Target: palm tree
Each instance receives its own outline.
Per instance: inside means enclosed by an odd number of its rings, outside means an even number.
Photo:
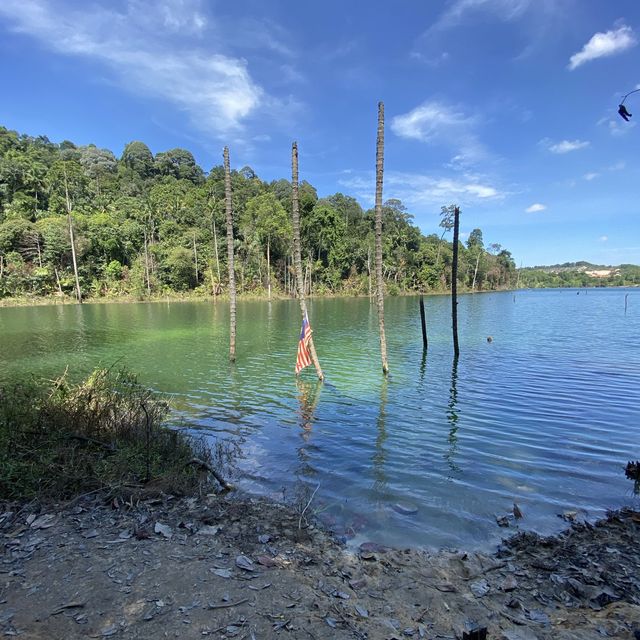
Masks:
[[[229,157],[229,149],[225,145],[223,154],[224,162],[224,170],[227,240],[228,267],[229,285],[230,309],[230,346],[229,357],[231,362],[235,362],[236,356],[236,288],[234,266],[234,249],[233,226],[231,181]]]
[[[383,180],[384,148],[384,102],[378,102],[378,117],[376,159],[376,183],[375,206],[375,260],[376,282],[376,299],[378,311],[382,368],[384,375],[388,374],[389,369],[388,365],[384,317],[384,303],[382,259],[382,202]]]

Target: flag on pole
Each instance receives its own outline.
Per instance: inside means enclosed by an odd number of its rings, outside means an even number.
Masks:
[[[298,347],[296,364],[295,369],[295,374],[297,375],[304,368],[310,365],[312,362],[309,350],[309,342],[311,338],[312,329],[311,330],[307,315],[305,314],[302,323],[302,327]]]

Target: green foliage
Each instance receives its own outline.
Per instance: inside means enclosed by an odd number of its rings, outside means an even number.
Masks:
[[[154,154],[142,141],[129,142],[118,160],[111,151],[91,145],[79,147],[68,141],[55,145],[45,137],[23,136],[0,126],[0,298],[73,293],[73,276],[68,214],[72,217],[81,288],[87,296],[128,295],[140,298],[172,292],[201,294],[226,285],[224,178],[222,166],[214,166],[206,176],[187,149],[176,148]],[[299,188],[303,261],[308,287],[312,294],[331,293],[367,294],[373,263],[373,211],[364,211],[354,198],[341,192],[319,199],[315,187],[303,180]],[[231,172],[238,293],[262,293],[270,289],[290,296],[293,290],[291,259],[291,183],[284,179],[266,183],[249,166]],[[425,237],[413,222],[413,217],[401,201],[391,199],[383,204],[383,272],[389,290],[396,293],[447,289],[451,284],[452,245],[445,238],[451,227],[452,206],[444,207],[439,231]],[[460,251],[459,288],[492,289],[513,286],[516,280],[515,266],[509,252],[494,244],[486,251],[481,229],[474,229]]]

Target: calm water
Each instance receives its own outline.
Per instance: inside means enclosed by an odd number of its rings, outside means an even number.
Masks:
[[[242,484],[247,490],[291,498],[299,481],[320,489],[314,502],[328,523],[355,535],[354,542],[370,539],[395,545],[452,546],[488,546],[506,532],[495,523],[495,515],[509,512],[515,499],[526,516],[521,526],[547,533],[562,527],[557,514],[574,508],[594,518],[609,508],[636,501],[622,471],[627,459],[640,457],[640,290],[549,290],[463,296],[459,303],[461,355],[457,368],[453,366],[450,333],[450,301],[446,296],[426,298],[430,343],[427,359],[423,361],[417,298],[391,298],[385,301],[391,375],[386,382],[381,375],[376,312],[367,299],[311,301],[310,316],[327,382],[319,387],[311,368],[297,384],[293,371],[299,328],[299,310],[296,302],[242,302],[238,309],[238,362],[234,368],[228,364],[228,307],[225,303],[118,304],[0,309],[0,378],[13,378],[26,372],[52,377],[68,367],[77,375],[118,360],[140,373],[141,381],[171,395],[188,426],[207,434],[237,437],[243,442]],[[399,502],[418,512],[405,516],[392,508]],[[629,293],[629,310],[624,314],[624,293]]]

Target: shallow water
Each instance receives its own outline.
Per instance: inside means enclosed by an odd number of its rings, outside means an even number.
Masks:
[[[622,470],[627,460],[640,457],[640,290],[595,289],[524,291],[461,296],[459,303],[461,358],[453,363],[450,330],[450,299],[445,296],[426,297],[430,343],[427,357],[423,359],[417,297],[390,298],[385,302],[390,374],[386,382],[381,374],[376,311],[367,299],[314,300],[310,304],[310,317],[327,382],[319,386],[310,367],[298,382],[293,374],[299,327],[299,309],[295,301],[243,302],[238,305],[238,359],[235,367],[228,364],[228,306],[224,303],[105,304],[0,309],[0,380],[28,374],[53,377],[68,367],[75,376],[118,361],[139,372],[141,381],[173,396],[182,420],[205,435],[223,434],[243,440],[242,486],[251,491],[292,499],[302,480],[312,491],[320,483],[313,505],[327,523],[358,541],[369,539],[396,545],[487,547],[506,532],[496,526],[495,515],[509,512],[515,500],[525,515],[520,526],[549,534],[563,526],[557,514],[573,509],[592,517],[636,500]],[[624,315],[624,295],[629,293],[629,307]]]

